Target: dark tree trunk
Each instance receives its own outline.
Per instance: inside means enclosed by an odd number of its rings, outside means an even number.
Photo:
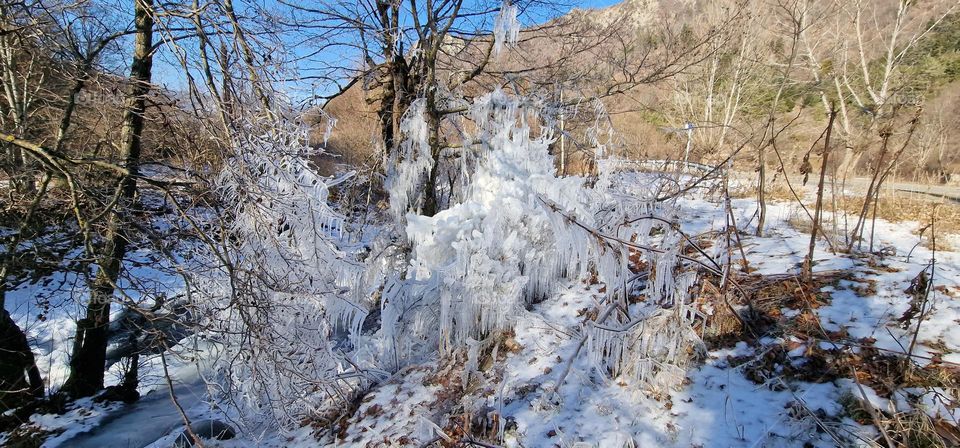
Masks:
[[[35,359],[24,333],[5,309],[0,309],[0,352],[4,360],[0,363],[0,412],[4,412],[24,405],[32,400],[43,396],[43,382],[36,364]]]
[[[110,214],[104,239],[105,243],[98,260],[99,269],[91,286],[91,293],[85,318],[78,322],[69,378],[63,388],[64,392],[73,397],[89,396],[103,388],[110,307],[114,292],[114,286],[121,272],[122,264],[129,242],[125,234],[123,221],[124,211],[131,207],[136,193],[139,168],[146,96],[149,91],[151,82],[153,34],[152,0],[135,0],[136,35],[129,90],[126,100],[121,138],[121,156],[128,174],[118,179],[121,190],[121,199]]]
[[[379,69],[381,95],[379,99],[378,116],[384,147],[388,154],[392,153],[398,143],[397,139],[400,133],[400,122],[409,105],[410,100],[409,92],[415,82],[402,45],[396,45],[400,40],[395,37],[400,27],[399,21],[400,9],[399,3],[391,1],[379,0],[377,4],[378,18],[383,34],[382,39],[384,43],[382,54],[384,62]]]
[[[393,150],[395,136],[394,129],[394,106],[396,98],[397,59],[402,58],[396,54],[395,41],[392,37],[391,28],[391,14],[394,10],[393,2],[377,1],[380,24],[385,33],[383,52],[384,64],[380,72],[382,93],[379,104],[378,117],[380,122],[381,132],[385,150],[390,154]]]
[[[435,162],[431,168],[428,178],[424,186],[424,201],[421,213],[425,216],[431,217],[440,211],[440,206],[436,191],[439,163]]]
[[[424,197],[422,212],[423,216],[433,216],[440,211],[440,205],[437,190],[441,151],[444,147],[440,137],[441,114],[437,100],[436,64],[437,52],[436,42],[429,42],[428,50],[424,52],[424,70],[426,90],[425,95],[426,106],[425,111],[426,119],[429,132],[428,142],[433,160],[433,164],[423,191]],[[432,39],[441,39],[435,34]]]
[[[5,253],[0,254],[0,314],[0,374],[0,412],[26,405],[33,399],[42,398],[44,394],[44,384],[25,333],[12,318],[5,308],[5,302],[7,287],[6,281],[9,271],[9,267],[18,263],[16,251],[26,231],[27,226],[40,202],[46,193],[50,178],[48,175],[42,183],[15,236],[7,242]]]

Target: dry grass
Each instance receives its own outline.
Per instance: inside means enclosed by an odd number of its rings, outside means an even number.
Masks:
[[[934,226],[937,250],[947,251],[956,249],[956,237],[960,236],[960,202],[935,198],[920,194],[883,192],[876,208],[876,217],[891,223],[898,223],[911,221],[920,223],[913,233],[922,238],[921,245],[930,248],[933,241],[933,233],[930,228],[931,221],[935,219]],[[784,181],[780,180],[769,184],[765,193],[767,201],[792,203],[796,206],[786,221],[790,226],[802,233],[809,233],[813,226],[809,217],[797,206],[796,198]],[[848,224],[852,227],[861,210],[863,202],[862,193],[837,197],[837,213],[847,213]],[[756,198],[755,185],[741,182],[730,190],[731,198]],[[845,239],[842,222],[838,234],[829,233],[831,241],[842,243]],[[799,185],[794,185],[804,202],[805,206],[813,213],[814,207],[812,198],[804,198]],[[827,191],[824,201],[824,212],[828,214],[833,211],[832,199]],[[831,232],[832,227],[825,216],[821,231]],[[867,216],[868,220],[874,216],[872,206]],[[869,238],[869,223],[864,235]],[[953,237],[954,243],[950,244]]]
[[[789,226],[803,234],[809,234],[812,230],[813,224],[809,216],[798,206],[791,209],[786,221]],[[840,228],[835,232],[831,223],[824,218],[818,231],[818,238],[823,239],[825,234],[832,244],[842,244],[845,237]],[[815,211],[811,206],[807,206],[811,214]]]
[[[922,223],[920,227],[915,232],[919,237],[922,229],[922,244],[926,247],[931,247],[934,235],[928,227],[932,221],[938,250],[954,250],[950,243],[950,236],[960,235],[960,203],[947,200],[927,199],[921,195],[905,194],[888,194],[880,198],[876,208],[876,217],[892,223],[911,221]],[[838,201],[839,209],[849,214],[852,219],[862,210],[862,198],[848,198],[844,201]],[[868,213],[868,218],[873,216],[872,208]]]
[[[708,323],[704,338],[710,349],[720,348],[732,343],[772,332],[780,333],[785,332],[819,335],[818,320],[812,316],[813,311],[827,300],[820,291],[824,286],[837,284],[841,279],[851,279],[850,273],[839,271],[816,272],[810,282],[806,282],[793,275],[769,275],[765,276],[757,274],[739,275],[735,280],[739,286],[735,299],[739,304],[748,306],[748,312],[737,319],[729,308],[723,305],[722,298],[715,297],[717,288],[705,288],[701,294],[704,300],[716,302],[714,307],[716,311]],[[801,314],[792,318],[786,318],[780,311],[785,308],[802,310]],[[751,327],[748,331],[741,326],[741,319]]]
[[[883,430],[896,446],[913,447],[954,447],[960,445],[960,430],[951,422],[940,417],[932,417],[917,403],[912,403],[912,409],[905,411],[895,411],[891,409],[870,409],[864,399],[855,393],[847,393],[839,400],[848,415],[860,424],[872,424]],[[945,366],[936,364],[923,369],[903,358],[877,354],[876,350],[870,350],[873,354],[867,357],[871,362],[845,358],[843,362],[852,363],[858,367],[858,382],[871,387],[883,396],[890,397],[892,389],[899,388],[912,387],[924,390],[957,386],[956,374],[951,372]]]
[[[780,177],[767,185],[765,191],[765,196],[768,201],[780,201],[791,202],[796,201],[796,198],[786,183]],[[757,194],[756,190],[755,179],[745,180],[747,179],[739,179],[735,182],[731,180],[730,196],[735,199],[756,198]],[[797,192],[802,197],[803,193],[799,185],[793,185]]]
[[[845,331],[829,332],[820,325],[816,310],[830,301],[830,295],[820,291],[824,285],[838,285],[840,280],[852,280],[850,272],[835,271],[818,273],[809,283],[792,275],[742,276],[737,279],[747,296],[739,298],[750,310],[742,315],[757,335],[778,336],[785,342],[778,345],[766,346],[759,355],[730,358],[731,365],[740,366],[745,376],[758,383],[778,388],[775,378],[813,382],[832,381],[839,378],[855,378],[858,383],[871,388],[882,397],[891,398],[894,391],[912,388],[928,391],[942,389],[953,395],[960,389],[960,371],[956,365],[932,359],[930,363],[922,367],[900,355],[873,348],[873,339],[852,339]],[[892,409],[871,409],[857,393],[850,393],[841,400],[846,415],[864,425],[875,425],[888,435],[894,446],[940,447],[957,446],[960,441],[960,430],[944,419],[929,417],[916,403],[910,412],[898,412]],[[721,307],[711,320],[705,340],[712,348],[727,347],[738,341],[751,341],[751,335],[740,327],[727,310]],[[795,365],[790,360],[788,352],[804,345],[806,363]],[[822,347],[820,341],[836,342],[835,348]],[[781,312],[786,307],[800,312],[787,316]],[[859,351],[843,350],[848,346],[857,346]],[[862,287],[869,289],[874,286],[866,283]]]

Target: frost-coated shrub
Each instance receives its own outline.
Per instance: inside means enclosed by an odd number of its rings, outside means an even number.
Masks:
[[[343,345],[354,344],[367,309],[352,293],[363,267],[337,246],[345,219],[328,206],[328,180],[317,175],[307,163],[316,152],[307,146],[306,130],[291,124],[278,123],[268,129],[246,126],[233,135],[233,154],[215,183],[220,201],[228,210],[222,214],[219,233],[221,241],[210,245],[210,258],[220,261],[218,269],[196,274],[193,284],[203,331],[218,342],[222,350],[213,366],[228,398],[246,409],[253,425],[267,420],[293,425],[325,404],[342,399],[361,378],[344,358]]]
[[[250,132],[235,135],[235,154],[218,181],[221,200],[231,209],[212,257],[228,263],[196,277],[195,286],[204,291],[200,314],[206,318],[204,329],[224,346],[216,367],[229,397],[248,410],[244,415],[270,418],[294,426],[305,417],[342,404],[352,392],[408,364],[466,351],[470,370],[475,368],[481,343],[498,332],[512,330],[524,311],[573,281],[591,280],[605,285],[607,298],[601,306],[620,309],[603,320],[569,330],[583,334],[591,363],[605,373],[659,388],[674,384],[698,338],[692,327],[699,313],[690,294],[697,277],[682,253],[684,243],[674,224],[677,215],[672,203],[655,202],[656,185],[623,190],[618,173],[603,170],[592,188],[584,177],[557,177],[549,147],[554,137],[549,119],[541,123],[541,105],[497,90],[474,101],[459,121],[464,154],[470,154],[470,170],[463,170],[447,207],[429,218],[414,211],[425,178],[433,167],[421,102],[417,102],[403,118],[401,151],[387,181],[394,220],[383,227],[398,230],[368,245],[371,255],[362,263],[344,248],[344,219],[327,205],[329,181],[317,175],[307,162],[312,155],[300,128],[283,126],[262,133]],[[630,268],[630,251],[638,251],[649,270],[642,304],[626,301],[637,275]],[[380,331],[360,334],[369,309],[380,306]]]

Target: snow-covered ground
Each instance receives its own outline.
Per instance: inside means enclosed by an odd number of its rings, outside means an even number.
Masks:
[[[921,405],[928,414],[957,424],[956,391],[907,387],[882,392],[838,375],[799,379],[779,372],[789,366],[773,363],[771,373],[759,381],[753,366],[767,361],[767,354],[787,346],[787,365],[803,366],[810,347],[833,353],[858,353],[865,344],[894,354],[908,351],[916,325],[903,326],[899,319],[911,308],[906,288],[935,255],[926,245],[918,245],[917,223],[889,223],[878,219],[876,247],[892,248],[884,256],[832,254],[823,242],[817,244],[815,272],[843,272],[844,278],[815,291],[822,302],[813,311],[826,334],[847,336],[837,340],[805,339],[779,333],[713,345],[699,361],[689,366],[679,387],[653,388],[635,383],[631,378],[606,376],[588,355],[573,356],[583,337],[577,330],[590,318],[584,312],[599,306],[603,285],[572,281],[559,292],[515,317],[514,335],[495,349],[493,359],[480,360],[476,373],[464,374],[464,358],[408,366],[368,393],[339,434],[327,434],[320,442],[336,446],[415,446],[454,434],[483,434],[505,446],[626,446],[777,447],[834,446],[877,437],[877,429],[858,423],[849,412],[849,397],[868,400],[875,407],[892,413]],[[142,394],[157,389],[136,405],[75,403],[64,416],[38,415],[31,418],[34,425],[56,433],[44,446],[93,446],[112,437],[119,443],[168,447],[181,431],[179,413],[171,405],[153,359],[152,379],[143,383]],[[66,354],[85,287],[74,276],[58,274],[8,293],[8,308],[38,346],[43,374],[54,386],[63,380],[67,367]],[[917,337],[914,361],[924,367],[932,362],[957,367],[960,352],[960,252],[937,251],[931,309],[925,315]],[[810,237],[788,224],[797,213],[793,204],[770,203],[766,236],[753,237],[755,203],[746,199],[732,201],[747,257],[755,275],[798,274]],[[724,204],[698,197],[681,199],[682,229],[691,236],[724,228]],[[181,375],[184,408],[190,418],[230,418],[230,413],[207,405],[196,376],[188,374],[189,361],[174,361]],[[223,446],[316,446],[310,427],[291,433],[247,433]],[[154,291],[173,296],[182,286],[175,277],[152,270],[148,252],[134,255],[136,277],[155,279]],[[559,390],[555,387],[570,358],[575,360]],[[789,320],[804,310],[785,308],[779,311]],[[50,308],[42,320],[36,317],[49,302]]]
[[[58,390],[69,374],[69,353],[72,347],[77,320],[85,314],[84,306],[90,294],[84,275],[74,272],[59,271],[7,293],[6,306],[12,317],[25,332],[35,350],[38,366],[50,392]],[[161,296],[168,299],[182,293],[183,281],[163,259],[150,249],[142,248],[128,254],[126,273],[118,284],[128,300],[148,306]],[[117,384],[123,376],[118,363],[106,376],[107,386]],[[122,306],[118,305],[112,308],[112,318],[122,311]],[[150,390],[155,383],[147,380],[144,392]],[[136,279],[136,285],[131,284],[131,279]]]
[[[898,320],[910,306],[905,290],[916,275],[931,261],[932,251],[917,244],[916,223],[890,223],[877,222],[878,247],[893,247],[896,253],[881,257],[832,254],[823,243],[817,246],[815,272],[839,271],[849,278],[819,291],[824,304],[815,309],[821,325],[830,334],[847,333],[844,341],[798,340],[771,335],[710,350],[701,362],[687,370],[683,386],[667,390],[648,390],[621,377],[611,379],[596,370],[587,356],[578,357],[558,395],[553,392],[565,362],[573,356],[581,337],[568,331],[585,322],[584,310],[596,307],[601,297],[597,287],[576,282],[519,317],[511,347],[499,351],[501,358],[464,389],[461,383],[462,366],[428,364],[417,366],[367,396],[336,443],[346,446],[414,446],[446,433],[488,433],[505,446],[609,446],[794,447],[860,444],[879,435],[875,427],[858,424],[848,412],[848,399],[868,399],[876,408],[890,413],[911,408],[901,397],[913,396],[914,405],[924,406],[929,414],[957,424],[956,396],[947,391],[903,389],[884,399],[870,387],[832,374],[802,380],[775,373],[759,383],[747,369],[764,361],[766,354],[784,345],[792,348],[786,355],[792,365],[803,365],[808,344],[824,350],[859,352],[861,348],[844,342],[872,343],[878,348],[901,354],[909,346],[915,326],[904,328]],[[921,325],[914,360],[922,366],[936,359],[948,364],[960,361],[960,319],[960,253],[938,251],[931,310]],[[787,224],[796,212],[791,204],[775,203],[769,206],[768,231],[763,238],[752,237],[749,227],[742,236],[751,267],[761,274],[798,274],[810,237]],[[723,205],[699,198],[682,201],[683,227],[690,235],[723,228]],[[740,224],[749,224],[756,208],[752,200],[735,200],[733,206]],[[783,316],[798,316],[800,309],[782,309]]]

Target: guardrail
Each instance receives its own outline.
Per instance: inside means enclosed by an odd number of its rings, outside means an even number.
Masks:
[[[678,160],[662,159],[628,160],[630,159],[607,159],[602,162],[609,164],[613,167],[619,166],[625,168],[667,172],[676,172],[688,174],[705,174],[714,171],[715,167],[709,165],[693,162],[686,162]],[[716,170],[716,174],[719,175],[724,169]]]

